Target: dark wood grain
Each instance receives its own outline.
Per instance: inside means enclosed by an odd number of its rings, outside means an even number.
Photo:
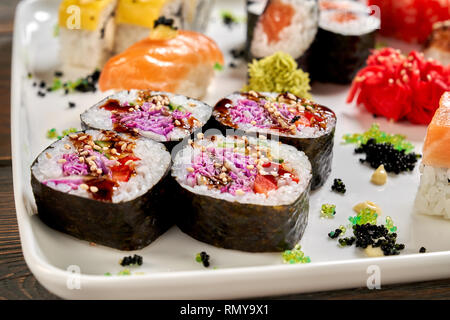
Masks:
[[[0,0],[0,98],[2,102],[0,106],[0,300],[7,299],[58,299],[41,286],[30,272],[26,265],[22,254],[13,198],[11,169],[10,162],[10,82],[11,46],[14,9],[19,0]],[[292,295],[272,298],[273,299],[450,299],[450,279],[444,280],[383,287],[381,290],[369,290],[365,288],[317,293]]]

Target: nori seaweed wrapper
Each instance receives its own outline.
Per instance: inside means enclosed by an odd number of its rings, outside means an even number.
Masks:
[[[351,83],[357,72],[364,66],[367,59],[370,54],[370,50],[375,47],[375,31],[358,36],[350,35],[343,35],[319,28],[316,38],[312,45],[311,50],[312,53],[308,61],[309,65],[308,70],[309,70],[312,81],[328,82],[340,84],[347,84]]]
[[[333,154],[335,127],[336,121],[332,129],[327,133],[319,137],[305,138],[284,136],[262,132],[258,134],[265,135],[270,140],[274,135],[280,142],[291,145],[302,151],[307,155],[312,167],[312,172],[313,176],[311,186],[311,190],[314,190],[322,186],[328,178],[331,172]],[[213,115],[205,126],[206,130],[215,128],[219,130],[223,135],[227,135],[227,130],[233,130],[239,135],[255,135],[255,131],[247,132],[235,128],[229,124],[228,125],[217,119],[214,110]],[[320,105],[320,107],[332,113],[336,119],[335,112],[328,108]],[[224,98],[215,105],[217,106]]]
[[[170,193],[170,177],[168,173],[170,166],[168,166],[167,171],[158,183],[146,193],[130,201],[115,203],[77,196],[56,190],[38,181],[31,170],[31,184],[36,203],[38,216],[46,224],[52,228],[80,239],[125,251],[140,249],[148,245],[170,228],[174,223],[174,218],[168,213],[166,200]],[[37,157],[31,167],[37,162]]]
[[[308,221],[310,184],[299,197],[289,205],[268,206],[235,202],[228,201],[190,192],[178,184],[177,194],[180,196],[179,207],[177,211],[177,225],[182,231],[198,240],[218,247],[253,252],[271,252],[288,250],[292,248],[301,240]]]

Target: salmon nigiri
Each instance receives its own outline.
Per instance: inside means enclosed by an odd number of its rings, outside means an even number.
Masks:
[[[445,92],[440,101],[440,106],[436,111],[428,128],[423,150],[423,160],[420,168],[421,174],[419,190],[416,199],[416,208],[419,213],[442,216],[447,219],[450,219],[450,92]]]
[[[99,86],[102,91],[111,90],[123,90],[140,89],[158,91],[163,91],[181,94],[195,98],[200,98],[204,96],[210,82],[214,75],[214,68],[216,64],[223,64],[223,55],[215,42],[206,36],[196,32],[191,31],[177,30],[171,26],[169,19],[165,20],[160,18],[155,24],[155,29],[151,32],[149,37],[136,43],[120,54],[110,59],[106,64],[100,75]]]

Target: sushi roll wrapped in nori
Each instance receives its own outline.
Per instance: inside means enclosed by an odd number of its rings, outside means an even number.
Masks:
[[[359,2],[348,0],[336,1],[338,0],[324,0],[319,1],[321,10],[320,12],[319,27],[315,40],[311,47],[311,52],[308,69],[312,80],[343,84],[351,83],[358,70],[363,67],[371,51],[375,46],[375,39],[376,31],[380,26],[380,19],[374,15],[371,15],[367,6]]]
[[[62,0],[59,7],[58,21],[60,48],[60,55],[63,71],[76,74],[83,71],[91,72],[97,68],[101,69],[112,53],[114,42],[115,29],[114,16],[117,0],[97,0],[93,1],[73,0]],[[78,17],[76,9],[77,7],[79,11]]]
[[[263,134],[269,137],[278,137],[281,142],[292,145],[306,154],[311,162],[313,175],[312,184],[312,191],[324,184],[331,171],[336,120],[336,114],[327,107],[317,104],[309,100],[300,98],[290,93],[260,93],[253,91],[239,93],[234,93],[219,101],[214,107],[211,125],[219,128],[224,132],[230,128],[248,133],[254,133]]]
[[[81,239],[122,250],[134,250],[142,248],[149,244],[168,229],[173,223],[173,219],[164,208],[167,191],[165,186],[168,182],[168,173],[171,162],[170,154],[163,145],[150,139],[138,138],[110,131],[89,130],[71,134],[53,143],[38,156],[31,166],[31,184],[37,207],[38,215],[44,223],[55,229]]]
[[[309,53],[309,49],[315,38],[318,27],[319,12],[318,5],[316,0],[262,0],[258,1],[250,0],[247,3],[248,22],[247,25],[247,58],[250,62],[253,58],[260,59],[280,51],[290,54],[297,62],[302,69],[307,71]]]
[[[206,137],[199,133],[198,139],[189,142],[175,157],[172,172],[178,186],[180,198],[177,223],[181,230],[196,239],[219,247],[254,252],[263,252],[280,251],[292,248],[301,238],[307,224],[309,205],[309,195],[311,179],[311,166],[305,154],[291,146],[285,145],[275,141],[244,136],[231,136],[213,135]]]
[[[199,130],[209,119],[212,111],[212,107],[198,100],[175,94],[163,92],[140,90],[132,90],[128,91],[121,91],[106,98],[84,112],[81,116],[81,122],[84,129],[90,128],[94,129],[109,130],[128,133],[138,136],[149,138],[159,142],[163,142],[169,150],[178,142],[185,138],[190,136],[195,130]]]

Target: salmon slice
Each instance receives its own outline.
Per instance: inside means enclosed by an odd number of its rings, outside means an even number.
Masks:
[[[280,34],[283,29],[291,25],[293,16],[295,12],[293,7],[289,4],[285,4],[280,0],[273,0],[275,1],[270,1],[268,5],[261,18],[261,23],[263,27],[264,32],[267,36],[269,44],[280,40]]]
[[[450,90],[441,97],[440,106],[436,111],[428,128],[423,150],[423,164],[441,168],[450,168]]]
[[[215,63],[223,64],[224,60],[221,51],[213,40],[197,32],[180,30],[176,37],[168,39],[154,39],[146,38],[136,43],[120,54],[110,59],[102,70],[99,81],[100,90],[124,90],[137,89],[175,92],[180,85],[191,72],[195,72],[197,67],[206,66],[213,70]]]

